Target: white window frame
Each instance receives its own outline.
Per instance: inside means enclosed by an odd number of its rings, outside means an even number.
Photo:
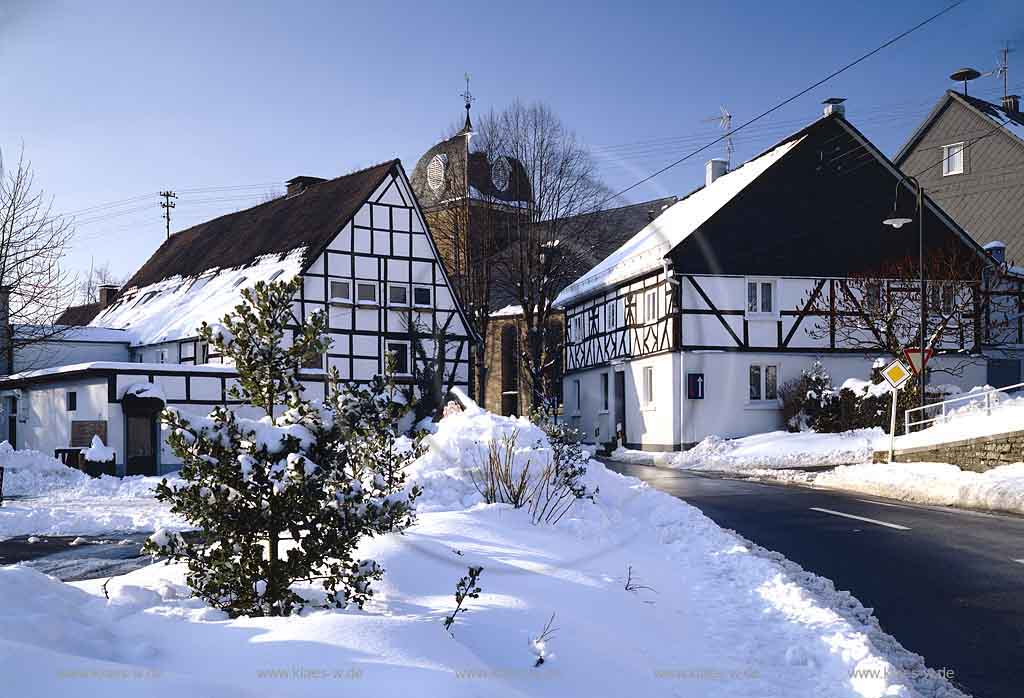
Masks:
[[[950,176],[964,173],[965,167],[965,142],[959,142],[942,146],[942,172],[943,176]],[[958,155],[959,164],[956,169],[953,165],[953,158]]]
[[[658,317],[658,308],[657,289],[653,289],[644,293],[644,322],[650,322],[655,321]]]
[[[330,302],[339,303],[351,303],[352,299],[352,281],[348,279],[330,279],[329,284]],[[343,285],[347,285],[349,291],[344,295],[335,295],[335,284]]]
[[[395,376],[407,377],[412,375],[412,367],[411,342],[404,340],[399,340],[385,339],[384,346],[385,361],[388,354],[393,353],[391,347],[399,345],[404,347],[406,360],[406,365],[407,371],[404,372],[396,370]]]
[[[746,401],[749,407],[765,409],[777,409],[781,406],[780,388],[782,381],[781,364],[772,362],[750,362],[747,373],[748,379],[746,390]],[[751,381],[750,383],[751,371],[755,368],[759,369],[759,397],[755,398],[750,395]],[[768,377],[768,369],[774,369],[775,378],[774,385],[775,397],[767,397]]]
[[[601,414],[606,414],[609,412],[610,404],[610,393],[612,380],[612,376],[611,372],[603,372],[600,374],[601,394],[602,406],[599,412]]]
[[[778,279],[762,277],[746,277],[743,289],[743,300],[746,319],[779,319]],[[764,286],[770,286],[771,306],[769,310],[763,310],[764,304]],[[750,310],[750,285],[755,285],[755,306],[757,310]]]
[[[409,307],[409,300],[410,290],[408,284],[398,283],[389,283],[387,300],[390,307]],[[400,302],[392,300],[392,290],[400,290],[405,292],[405,298],[404,302]]]
[[[355,281],[355,293],[356,303],[360,305],[379,305],[379,285],[377,282],[369,281]],[[373,290],[373,300],[360,299],[360,292],[363,287],[371,287]]]
[[[414,307],[421,308],[433,308],[435,295],[433,287],[428,285],[418,284],[414,284],[412,288],[412,303]],[[416,290],[426,290],[430,295],[430,301],[427,303],[421,303],[416,300]]]
[[[641,401],[644,409],[653,409],[655,405],[656,394],[655,387],[654,365],[642,366],[641,373],[641,390],[642,388]]]
[[[581,414],[582,408],[582,402],[581,379],[573,379],[574,396],[575,398],[573,415],[577,416]]]

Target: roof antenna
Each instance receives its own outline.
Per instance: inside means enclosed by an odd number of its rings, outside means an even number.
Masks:
[[[950,79],[957,82],[963,82],[963,92],[964,96],[968,96],[968,92],[967,83],[972,80],[976,79],[981,76],[981,73],[975,69],[971,68],[961,68],[950,75]]]
[[[992,73],[997,78],[1001,77],[1003,81],[1003,96],[1005,100],[1008,95],[1008,54],[1013,52],[1009,41],[1004,41],[1003,46],[999,52],[1000,60],[999,64]]]
[[[731,161],[734,149],[731,131],[731,124],[732,116],[725,106],[720,106],[720,115],[707,118],[700,121],[703,123],[718,122],[719,128],[725,132],[725,147],[726,153],[727,169],[731,169]]]
[[[465,133],[469,133],[473,131],[470,115],[471,106],[475,99],[470,90],[470,84],[471,78],[470,74],[466,71],[464,78],[466,85],[465,91],[459,95],[464,99],[466,114],[466,118],[463,131]]]

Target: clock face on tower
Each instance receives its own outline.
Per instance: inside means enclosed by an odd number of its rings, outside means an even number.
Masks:
[[[444,188],[445,182],[445,172],[447,161],[447,155],[443,154],[438,154],[433,157],[427,168],[427,183],[431,190],[436,194],[440,193]]]
[[[491,176],[492,182],[497,191],[503,192],[507,190],[510,182],[511,172],[511,168],[507,158],[503,156],[496,159],[492,165],[491,170]]]

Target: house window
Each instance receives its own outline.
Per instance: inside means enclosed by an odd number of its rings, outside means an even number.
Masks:
[[[613,301],[607,304],[606,319],[607,325],[607,329],[615,329],[617,322],[617,301]]]
[[[645,405],[652,406],[654,402],[654,367],[648,366],[643,368],[643,401]]]
[[[386,352],[393,362],[392,366],[395,374],[400,375],[410,375],[409,348],[408,343],[402,342],[386,342]]]
[[[962,174],[964,171],[964,142],[942,146],[943,158],[943,176]]]
[[[757,280],[749,280],[747,283],[747,314],[773,314],[775,311],[774,289],[775,285],[775,281]]]
[[[347,302],[351,301],[351,284],[347,281],[330,281],[330,295],[332,301],[343,301]]]
[[[944,284],[935,282],[929,286],[929,306],[931,310],[940,312],[947,315],[953,311],[955,292],[953,285],[948,283]]]
[[[581,381],[577,379],[573,381],[574,388],[575,404],[576,410],[576,414],[580,413],[582,409]]]
[[[595,307],[590,310],[590,326],[589,330],[592,335],[597,335],[599,331],[598,328],[598,324],[599,318],[598,309]]]
[[[749,371],[749,400],[753,402],[758,401],[776,401],[778,397],[778,366],[769,364],[751,364]]]
[[[601,378],[602,411],[608,412],[609,407],[609,373],[602,373]]]
[[[883,308],[883,291],[881,282],[875,281],[870,281],[865,284],[865,302],[867,310],[871,312],[876,312]]]
[[[389,305],[394,306],[408,306],[408,287],[398,284],[390,284],[388,290],[388,297]]]
[[[427,287],[418,286],[413,288],[413,295],[414,305],[419,307],[432,305],[432,293],[431,288]]]
[[[359,302],[374,303],[377,301],[377,283],[357,283],[357,299]]]
[[[70,391],[66,393],[67,403],[67,411],[75,411],[77,408],[77,393],[74,391]]]
[[[159,350],[157,354],[157,357],[158,363],[166,363],[166,351],[164,350]]]
[[[649,322],[655,320],[657,317],[658,312],[657,307],[657,291],[649,291],[645,297],[645,320]]]

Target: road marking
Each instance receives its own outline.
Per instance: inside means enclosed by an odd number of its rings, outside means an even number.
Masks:
[[[897,504],[889,503],[872,500],[854,498],[858,501],[866,503],[899,508],[910,508]]]
[[[911,530],[910,528],[900,525],[881,521],[828,509],[815,507],[811,507],[810,509],[816,511],[833,515],[862,521],[899,530]]]

